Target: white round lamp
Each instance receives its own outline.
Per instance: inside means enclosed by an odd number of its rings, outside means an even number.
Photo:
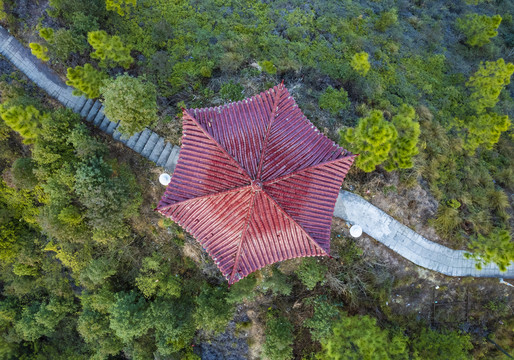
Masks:
[[[171,179],[171,176],[169,174],[163,173],[159,176],[159,181],[162,185],[166,186],[170,183]]]
[[[362,230],[361,226],[357,225],[353,225],[350,229],[350,235],[355,238],[357,238],[361,236],[363,231]]]

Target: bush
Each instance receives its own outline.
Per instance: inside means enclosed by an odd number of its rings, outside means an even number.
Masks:
[[[143,297],[133,290],[129,292],[121,292],[116,294],[114,303],[109,310],[110,314],[110,327],[121,340],[127,343],[138,337],[143,335],[151,328],[151,320],[147,313],[148,305]]]
[[[136,6],[136,4],[137,0],[106,0],[106,9],[109,11],[113,11],[117,12],[120,16],[123,16],[129,12],[131,8]]]
[[[208,285],[204,285],[200,293],[196,298],[195,301],[197,305],[194,315],[197,329],[201,329],[208,332],[215,334],[225,331],[229,321],[233,318],[234,307],[226,303],[226,290],[220,287],[215,288]]]
[[[366,172],[370,172],[375,170],[376,166],[380,164],[386,160],[397,137],[397,132],[394,126],[385,120],[381,111],[373,110],[369,116],[361,119],[356,128],[350,128],[345,131],[340,132],[341,137],[340,144],[354,153],[359,154],[354,165]]]
[[[146,298],[150,298],[154,296],[165,298],[170,298],[179,297],[181,292],[182,282],[178,274],[174,274],[170,265],[163,259],[161,255],[155,253],[150,257],[145,257],[143,260],[143,264],[139,274],[135,281],[138,288],[144,295]]]
[[[46,62],[50,60],[49,56],[48,55],[48,47],[40,44],[38,43],[29,43],[29,46],[31,50],[31,53],[39,59]]]
[[[497,29],[501,23],[502,19],[500,15],[495,15],[491,17],[486,15],[468,14],[464,17],[456,20],[456,28],[465,34],[466,38],[466,43],[471,46],[481,47],[490,42],[490,38],[494,37],[498,35]]]
[[[106,73],[95,69],[91,64],[86,64],[83,66],[77,66],[74,68],[67,68],[67,79],[66,84],[75,87],[73,94],[77,96],[84,95],[88,98],[96,98],[100,96],[100,88],[103,81],[108,77]]]
[[[126,74],[118,76],[116,79],[111,79],[104,81],[104,85],[99,89],[104,98],[103,102],[105,115],[113,121],[120,120],[120,124],[119,131],[125,135],[130,136],[145,129],[155,124],[158,119],[157,112],[156,91],[155,86],[151,83],[141,79]]]
[[[220,92],[220,96],[224,101],[229,102],[234,102],[239,101],[244,99],[244,88],[241,84],[230,81],[229,83],[226,83],[221,86]]]
[[[469,246],[471,253],[465,253],[465,257],[473,259],[476,261],[476,268],[480,270],[484,266],[492,262],[498,265],[500,271],[506,271],[511,262],[514,261],[514,243],[511,238],[509,231],[501,229],[496,229],[487,237],[479,235],[472,240]]]
[[[376,22],[375,24],[375,28],[379,31],[384,32],[385,30],[398,22],[397,10],[396,9],[392,9],[390,10],[382,13],[379,18]]]
[[[88,33],[87,39],[89,43],[95,51],[90,54],[91,58],[100,60],[100,66],[104,67],[107,66],[120,65],[127,69],[129,68],[133,61],[133,59],[130,55],[130,49],[123,45],[119,36],[110,36],[104,31],[93,31]]]
[[[308,290],[312,290],[318,283],[323,283],[325,278],[325,274],[328,268],[324,265],[320,264],[319,259],[312,257],[308,257],[303,259],[301,265],[296,271],[298,277]]]
[[[285,318],[281,316],[275,317],[272,313],[268,313],[265,333],[266,339],[263,346],[263,355],[270,360],[285,360],[292,359],[293,353],[292,347],[294,338],[293,333],[293,325]]]
[[[19,158],[12,164],[11,171],[13,181],[17,188],[30,190],[34,188],[38,183],[37,179],[33,172],[35,164],[31,158]]]
[[[361,52],[353,55],[350,64],[353,70],[355,70],[359,75],[364,76],[369,72],[371,66],[368,60],[369,56],[369,54],[365,52]]]
[[[274,65],[272,61],[265,60],[265,61],[260,62],[258,63],[261,68],[261,70],[269,74],[273,75],[277,73],[277,69],[275,65]]]
[[[420,134],[420,125],[415,119],[415,111],[411,106],[403,105],[399,110],[398,114],[393,117],[392,122],[398,134],[398,135],[392,146],[389,158],[384,165],[384,167],[387,171],[391,171],[395,169],[405,169],[413,167],[413,157],[419,153],[418,147],[417,146]]]
[[[347,109],[350,104],[348,98],[348,94],[343,88],[336,90],[330,86],[321,94],[318,103],[320,108],[328,110],[333,115],[335,115],[341,111]]]
[[[42,119],[47,115],[43,113],[43,114],[33,106],[10,106],[3,103],[0,107],[0,115],[2,119],[11,129],[19,133],[24,139],[24,143],[33,143],[37,138],[39,134],[39,130]]]

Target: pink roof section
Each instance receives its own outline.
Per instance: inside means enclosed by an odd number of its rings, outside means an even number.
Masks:
[[[333,211],[340,187],[355,157],[319,132],[300,110],[286,88],[281,84],[258,95],[241,101],[214,108],[188,109],[183,111],[183,130],[182,147],[174,174],[156,210],[179,224],[196,238],[213,259],[230,285],[269,264],[296,257],[330,255],[330,230]]]

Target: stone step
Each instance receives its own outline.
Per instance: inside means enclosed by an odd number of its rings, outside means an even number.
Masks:
[[[87,121],[90,122],[94,119],[98,112],[101,106],[101,104],[99,101],[95,101],[91,109],[87,115],[86,118]]]
[[[164,167],[168,170],[172,172],[173,172],[175,168],[177,163],[180,150],[180,148],[176,146],[173,146],[173,148],[170,154]]]
[[[158,159],[164,148],[165,144],[164,138],[160,137],[159,138],[154,148],[149,156],[149,160],[154,161],[152,162],[156,163]]]
[[[103,120],[104,120],[105,116],[103,110],[103,106],[101,106],[98,112],[93,121],[93,123],[94,125],[99,127]]]
[[[105,131],[107,134],[112,135],[114,132],[118,124],[118,122],[110,121],[110,122],[106,130]]]
[[[148,140],[143,149],[141,152],[141,155],[147,158],[149,158],[150,155],[157,143],[159,139],[159,135],[153,132],[152,132],[149,139]]]
[[[164,148],[159,156],[158,160],[156,162],[157,165],[160,166],[164,166],[172,150],[173,146],[171,143],[167,142]]]
[[[138,132],[140,133],[136,133],[129,138],[126,144],[129,148],[134,149],[134,147],[142,133],[143,132]]]
[[[95,100],[89,99],[88,99],[82,109],[80,113],[81,117],[85,118],[93,105],[94,101]]]
[[[104,114],[104,117],[102,121],[99,126],[100,130],[106,132],[107,129],[111,122]]]
[[[85,105],[87,101],[87,99],[83,96],[79,96],[81,97],[77,97],[74,108],[73,109],[74,112],[80,114],[80,113],[82,109]]]
[[[138,153],[141,153],[148,140],[149,139],[152,132],[148,129],[145,129],[142,133],[137,142],[132,149]]]

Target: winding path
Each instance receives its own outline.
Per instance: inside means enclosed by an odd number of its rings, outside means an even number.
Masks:
[[[345,191],[341,191],[338,197],[333,215],[354,224],[359,224],[367,234],[415,264],[425,268],[451,276],[497,277],[514,278],[514,263],[510,266],[505,273],[500,272],[496,265],[491,264],[485,267],[480,271],[475,268],[473,260],[464,259],[463,255],[465,251],[459,250],[453,250],[428,240],[394,219],[356,194]],[[103,113],[103,107],[99,101],[72,95],[72,88],[68,86],[48,67],[32,55],[30,51],[9,34],[4,28],[0,27],[0,53],[10,61],[21,71],[51,96],[80,115],[87,121],[92,123],[118,141],[172,173],[177,163],[180,148],[168,142],[162,137],[148,129],[134,135],[127,139],[122,138],[120,133],[116,130],[118,123],[109,120]]]

